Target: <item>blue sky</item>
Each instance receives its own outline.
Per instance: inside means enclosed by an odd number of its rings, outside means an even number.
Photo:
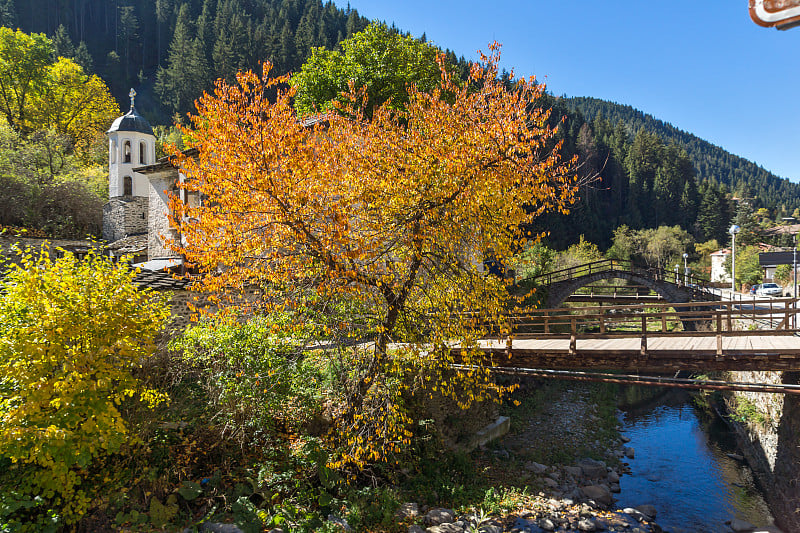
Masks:
[[[785,32],[758,26],[749,18],[747,0],[713,0],[709,1],[597,0],[494,0],[489,2],[438,0],[350,0],[350,6],[367,18],[382,20],[416,36],[426,33],[428,39],[471,60],[494,39],[503,44],[503,66],[519,75],[535,75],[555,95],[590,96],[630,105],[759,164],[778,175],[800,182],[800,71],[797,58],[800,47],[800,27]],[[335,0],[338,6],[346,7],[347,1]]]

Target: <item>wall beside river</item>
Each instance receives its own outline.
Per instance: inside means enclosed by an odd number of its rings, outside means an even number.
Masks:
[[[758,477],[778,525],[786,531],[800,531],[800,396],[762,393],[736,392],[727,396],[726,400],[742,451]],[[731,381],[770,383],[799,384],[800,372],[730,372],[728,377]]]

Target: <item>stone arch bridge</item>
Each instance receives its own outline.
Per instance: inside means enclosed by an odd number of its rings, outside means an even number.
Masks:
[[[547,294],[545,304],[547,308],[560,308],[566,299],[582,287],[601,280],[622,279],[644,286],[660,295],[666,301],[672,303],[686,303],[694,301],[709,301],[720,300],[719,296],[712,291],[708,281],[689,275],[684,281],[674,273],[662,269],[637,265],[633,262],[608,259],[584,264],[544,274],[533,278],[534,282],[546,289]]]

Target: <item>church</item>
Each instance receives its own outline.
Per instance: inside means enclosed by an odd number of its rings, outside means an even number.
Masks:
[[[169,223],[169,194],[178,195],[182,201],[194,202],[199,200],[193,194],[189,196],[177,186],[183,178],[178,169],[172,165],[167,157],[156,160],[155,151],[155,137],[152,127],[146,119],[137,113],[135,106],[135,90],[130,90],[131,107],[129,111],[115,120],[107,132],[109,143],[109,200],[103,208],[103,239],[108,243],[108,248],[117,258],[127,254],[133,257],[134,265],[145,270],[177,269],[184,263],[178,255],[164,244],[179,237]]]

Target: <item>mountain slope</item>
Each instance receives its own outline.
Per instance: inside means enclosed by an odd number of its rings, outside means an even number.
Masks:
[[[613,124],[622,121],[629,135],[634,136],[642,130],[657,134],[666,143],[675,143],[686,151],[695,168],[698,181],[711,181],[717,184],[723,184],[736,194],[754,198],[756,206],[790,211],[800,203],[800,185],[778,176],[748,160],[731,153],[690,133],[684,131],[630,106],[589,97],[574,97],[562,99],[568,108],[579,112],[591,123],[599,113]]]

